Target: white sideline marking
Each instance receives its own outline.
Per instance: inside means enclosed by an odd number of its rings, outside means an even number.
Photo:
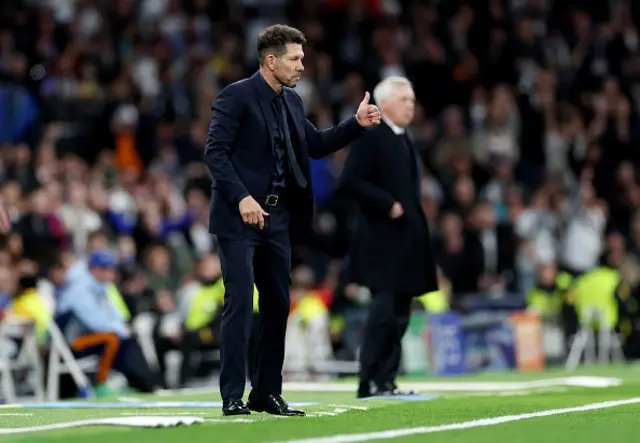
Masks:
[[[332,407],[341,408],[352,409],[364,411],[369,409],[368,408],[363,406],[349,405],[345,405],[329,404],[328,406]]]
[[[354,434],[342,434],[325,437],[315,437],[311,438],[282,441],[276,443],[353,443],[374,440],[391,439],[408,436],[446,431],[467,429],[471,428],[491,426],[509,422],[541,417],[609,408],[614,407],[631,404],[640,403],[640,397],[628,399],[596,403],[571,408],[547,410],[538,412],[516,415],[512,415],[481,419],[458,423],[444,425],[423,427],[407,428],[374,432]]]
[[[204,419],[204,422],[215,423],[253,423],[257,421],[253,419],[244,419],[240,418],[238,419]]]
[[[482,392],[514,390],[514,391],[548,387],[565,386],[592,388],[602,388],[622,385],[621,379],[593,376],[571,376],[569,377],[543,379],[528,381],[478,381],[474,382],[462,381],[440,382],[414,382],[400,383],[402,389],[414,390],[422,392],[467,392],[471,391]],[[319,382],[284,382],[282,391],[325,392],[355,392],[355,387],[351,383]],[[212,387],[201,387],[199,388],[187,388],[172,390],[161,390],[155,392],[157,396],[171,396],[181,394],[196,394],[219,393],[219,389]]]
[[[207,415],[211,414],[211,411],[203,411],[181,412],[175,412],[171,411],[170,414],[173,416],[198,416]],[[126,416],[156,416],[159,415],[155,412],[139,412],[132,414],[129,412],[122,412],[121,415]]]
[[[95,426],[99,425],[110,426],[139,427],[146,428],[159,428],[179,426],[187,426],[203,422],[205,420],[200,417],[185,417],[179,418],[167,416],[156,416],[150,417],[128,416],[130,417],[92,419],[58,423],[46,425],[34,426],[15,428],[0,428],[0,435],[17,434],[64,429],[87,426]]]
[[[424,392],[451,392],[474,391],[478,392],[485,391],[504,391],[511,390],[515,391],[547,387],[567,386],[591,388],[602,388],[622,385],[622,380],[615,378],[584,376],[572,376],[570,377],[554,378],[520,382],[466,382],[462,381],[442,382],[415,382],[401,383],[400,388]],[[289,382],[283,384],[283,390],[287,391],[326,392],[350,392],[354,391],[353,385],[346,383]]]
[[[33,414],[29,413],[0,413],[0,416],[33,416]]]
[[[122,402],[140,402],[141,400],[140,398],[134,397],[123,396],[121,397],[117,397],[117,401]]]

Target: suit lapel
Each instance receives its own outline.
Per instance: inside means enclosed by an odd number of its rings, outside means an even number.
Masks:
[[[257,99],[261,109],[263,115],[270,141],[269,146],[273,146],[274,142],[274,137],[272,131],[275,124],[273,113],[269,100],[265,98],[264,93],[261,89],[262,84],[258,83],[264,81],[259,77],[260,75],[258,71],[251,77],[251,81],[255,91],[255,96]]]

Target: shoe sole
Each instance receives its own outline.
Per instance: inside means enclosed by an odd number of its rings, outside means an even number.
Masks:
[[[264,409],[249,407],[250,410],[257,413],[267,413],[272,415],[283,416],[305,416],[305,414],[304,413],[300,414],[277,414],[269,412]]]
[[[246,415],[250,415],[251,413],[251,411],[244,411],[240,412],[226,413],[224,412],[221,414],[224,416],[233,416]]]

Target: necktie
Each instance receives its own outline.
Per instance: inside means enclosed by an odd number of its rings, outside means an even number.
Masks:
[[[286,107],[286,103],[283,96],[278,98],[278,106],[280,110],[286,148],[290,166],[296,182],[300,188],[306,188],[307,182],[302,172],[295,156],[290,137]]]

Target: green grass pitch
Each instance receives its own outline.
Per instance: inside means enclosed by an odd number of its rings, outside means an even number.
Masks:
[[[310,416],[302,418],[281,418],[260,414],[237,418],[224,418],[219,407],[145,408],[128,407],[93,409],[40,409],[7,405],[0,408],[0,429],[29,427],[96,418],[157,415],[204,418],[205,422],[189,426],[159,429],[139,429],[120,427],[92,426],[7,435],[0,435],[0,442],[30,442],[101,443],[114,442],[159,443],[163,442],[216,443],[234,442],[249,443],[294,442],[310,439],[308,443],[344,443],[359,441],[392,441],[396,443],[422,442],[437,443],[491,443],[495,442],[548,443],[574,441],[582,443],[599,443],[612,438],[624,442],[640,441],[640,403],[574,412],[549,412],[547,416],[518,418],[513,421],[486,426],[486,419],[577,407],[596,403],[640,398],[640,366],[631,365],[580,368],[577,372],[549,371],[536,374],[490,373],[460,378],[408,380],[404,383],[518,382],[574,376],[586,376],[618,378],[623,384],[610,387],[584,387],[543,382],[525,389],[512,390],[496,385],[489,390],[479,391],[473,386],[460,390],[422,391],[437,397],[426,401],[375,400],[361,401],[354,399],[355,381],[351,380],[343,392],[334,382],[332,390],[299,390],[285,392],[284,397],[291,402],[312,402],[317,404],[303,408]],[[220,401],[216,392],[196,392],[159,396],[136,396],[107,399],[111,402],[151,401]],[[441,426],[464,423],[461,430]]]

